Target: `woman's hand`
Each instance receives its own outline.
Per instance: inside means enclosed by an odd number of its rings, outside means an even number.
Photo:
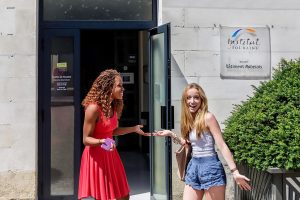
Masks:
[[[106,151],[114,151],[116,149],[116,145],[112,143],[111,144],[111,145],[109,149]]]
[[[238,171],[234,171],[236,172],[233,172],[233,177],[236,183],[240,188],[240,189],[245,190],[251,190],[251,187],[248,182],[250,181],[250,179],[243,175],[241,175]]]
[[[173,132],[169,130],[162,130],[160,131],[155,131],[153,134],[153,136],[159,136],[164,137],[168,136],[172,138],[173,142],[176,144],[185,145],[187,144],[187,140],[183,139],[182,138],[177,136],[176,133]]]
[[[114,140],[110,138],[105,138],[107,139],[99,139],[100,147],[107,151],[113,151],[116,147],[115,142]]]
[[[175,135],[174,134],[172,131],[168,130],[161,130],[159,131],[155,131],[153,134],[153,136],[159,136],[163,137]]]
[[[142,130],[140,129],[143,128],[143,125],[137,125],[133,127],[134,131],[133,132],[137,133],[143,136],[150,136],[151,134],[150,133],[146,133]]]
[[[116,149],[116,145],[115,144],[111,144],[111,147],[109,151],[112,151]]]

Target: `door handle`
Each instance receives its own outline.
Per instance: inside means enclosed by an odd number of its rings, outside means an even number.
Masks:
[[[163,129],[167,129],[166,118],[166,106],[161,106],[161,128]]]
[[[171,106],[169,118],[169,129],[174,129],[174,106]]]
[[[167,119],[166,114],[167,116],[167,107],[165,106],[161,106],[161,128],[164,129],[174,129],[174,106],[171,106],[169,111],[168,114],[168,122],[166,121]]]

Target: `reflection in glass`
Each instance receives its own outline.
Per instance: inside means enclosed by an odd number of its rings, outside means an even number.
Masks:
[[[73,157],[74,147],[74,106],[52,106],[51,109],[51,195],[72,195],[74,192],[73,187],[74,189],[74,175],[73,177],[74,169],[74,161]]]
[[[152,21],[152,0],[88,0],[43,0],[44,6],[44,20],[47,21],[72,20],[98,20],[123,21],[129,20],[146,21]]]
[[[161,130],[161,106],[165,106],[166,96],[166,87],[165,72],[163,71],[164,67],[164,33],[152,36],[152,47],[153,45],[152,52],[153,73],[154,91],[153,90],[154,97],[154,130]],[[154,137],[153,142],[153,161],[154,165],[153,174],[153,196],[158,200],[167,198],[166,177],[167,177],[166,172],[166,158],[165,148],[166,150],[165,143],[165,138],[158,137]]]
[[[51,54],[50,52],[51,60],[51,195],[70,195],[74,194],[74,120],[74,112],[73,79],[73,38],[69,37],[59,37],[51,39]]]

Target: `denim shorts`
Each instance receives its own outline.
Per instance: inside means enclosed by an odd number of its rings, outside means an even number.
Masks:
[[[207,190],[211,187],[215,186],[219,186],[226,185],[226,177],[224,169],[217,155],[213,156],[201,157],[193,157],[190,161],[187,167],[187,170],[185,178],[185,183],[186,185],[190,185],[193,189],[200,190]]]

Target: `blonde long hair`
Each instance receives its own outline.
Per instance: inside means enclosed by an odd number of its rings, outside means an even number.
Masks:
[[[115,78],[120,75],[120,73],[113,69],[108,69],[104,71],[100,73],[100,74],[93,83],[93,84],[88,93],[82,102],[82,106],[86,107],[91,103],[95,103],[100,107],[106,118],[109,118],[109,114],[112,107],[117,113],[118,117],[120,117],[123,109],[123,100],[120,100],[114,99],[112,103],[110,103],[110,99],[115,82]]]
[[[208,111],[208,103],[207,98],[204,91],[199,85],[195,83],[191,83],[186,86],[183,92],[181,102],[181,134],[184,139],[188,139],[189,138],[189,134],[194,128],[196,131],[197,137],[200,137],[202,133],[206,128],[205,117],[205,115]],[[189,109],[187,102],[187,90],[194,88],[198,91],[201,101],[200,107],[199,108],[196,114],[195,119],[190,112]]]

